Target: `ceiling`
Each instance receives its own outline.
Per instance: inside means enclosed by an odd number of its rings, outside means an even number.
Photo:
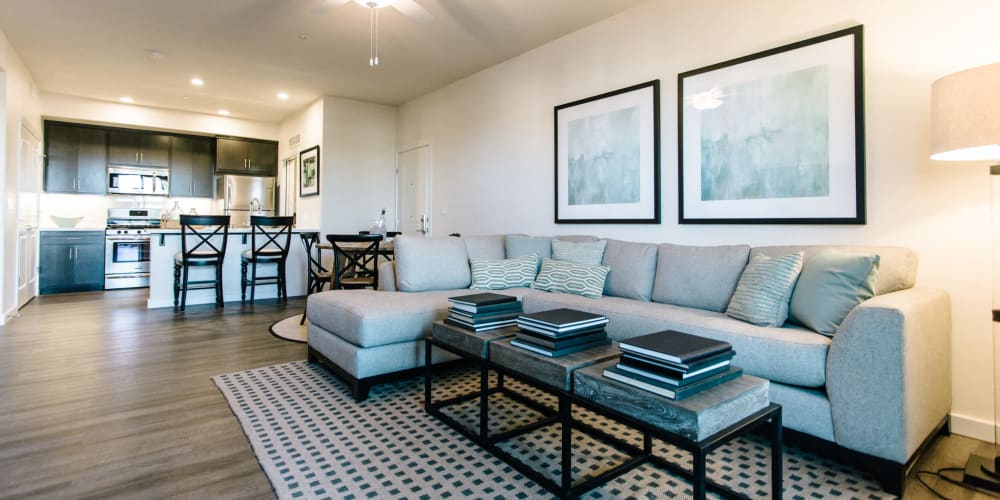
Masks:
[[[379,9],[379,67],[369,68],[369,10],[351,1],[342,5],[325,4],[326,0],[5,0],[0,3],[0,27],[43,91],[113,101],[127,95],[141,105],[208,113],[229,110],[234,117],[276,122],[324,94],[397,105],[620,12],[645,0],[416,0],[434,19],[420,23],[392,7]],[[206,83],[199,88],[188,83],[196,75]],[[155,60],[149,51],[160,51],[166,58]],[[290,96],[284,102],[275,96],[282,91]]]

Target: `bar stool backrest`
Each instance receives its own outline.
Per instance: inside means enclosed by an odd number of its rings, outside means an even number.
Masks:
[[[194,259],[222,259],[226,252],[230,215],[180,215],[181,237],[181,249],[184,262]]]
[[[287,256],[289,249],[291,230],[294,220],[294,216],[251,216],[251,247],[253,257],[280,257],[283,261]]]
[[[380,234],[330,234],[326,237],[334,249],[335,263],[332,273],[332,288],[371,286],[373,288],[377,288],[378,278],[378,264],[379,246],[384,237]],[[361,243],[360,247],[349,248],[344,244]]]

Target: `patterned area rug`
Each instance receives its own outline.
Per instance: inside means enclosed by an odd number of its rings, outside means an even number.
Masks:
[[[302,318],[302,314],[296,314],[296,315],[277,321],[270,326],[270,332],[276,337],[294,342],[307,343],[307,330],[306,326],[309,322],[299,325]]]
[[[213,377],[239,421],[279,498],[550,498],[547,491],[423,411],[422,377],[375,386],[368,401],[355,403],[342,382],[318,366],[301,361]],[[873,479],[855,468],[786,446],[784,460],[784,498],[888,498]],[[769,445],[763,438],[747,435],[713,452],[708,459],[709,477],[758,499],[769,497]],[[584,498],[634,498],[689,497],[693,492],[684,478],[645,464],[586,494]],[[560,429],[558,423],[505,442],[504,448],[555,479],[559,475]],[[611,466],[624,457],[614,448],[575,430],[573,434],[574,479]],[[534,420],[538,413],[500,395],[491,396],[491,433]],[[434,379],[434,400],[475,391],[478,387],[478,372],[461,368]],[[576,417],[639,444],[641,435],[584,410],[575,409]],[[471,427],[478,424],[478,405],[474,402],[452,407],[448,414]],[[668,460],[690,467],[688,454],[657,441],[655,453]],[[554,398],[508,379],[506,385],[554,407]]]

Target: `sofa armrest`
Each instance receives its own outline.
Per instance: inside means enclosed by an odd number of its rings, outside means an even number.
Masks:
[[[847,317],[833,338],[827,360],[827,389],[832,411],[835,441],[842,446],[904,464],[948,413],[951,405],[951,371],[950,360],[951,308],[949,295],[943,291],[927,288],[912,288],[875,297],[857,306]]]
[[[395,265],[393,261],[387,261],[378,265],[378,291],[397,291],[395,272]]]

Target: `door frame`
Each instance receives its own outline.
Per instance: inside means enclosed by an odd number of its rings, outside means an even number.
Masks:
[[[18,310],[36,297],[39,291],[38,275],[39,241],[40,236],[39,231],[40,204],[43,162],[42,139],[31,130],[23,121],[19,127],[17,147],[18,151],[18,177],[18,193],[15,211],[15,231],[17,235],[17,243],[15,247],[15,263],[17,271],[15,278],[15,284],[14,311]],[[36,219],[27,227],[33,227],[36,234],[33,251],[35,256],[34,269],[34,284],[32,288],[30,297],[22,303],[21,299],[20,274],[23,257],[20,244],[21,216],[25,208],[22,203],[20,194],[24,173],[24,144],[26,136],[32,139],[36,149],[34,157],[35,164],[33,169],[35,176],[33,184],[35,188],[35,208],[34,212]]]
[[[433,199],[433,147],[430,140],[421,140],[400,149],[396,152],[395,159],[395,227],[397,231],[402,231],[400,186],[401,186],[400,157],[405,154],[415,151],[422,148],[427,148],[427,162],[425,176],[425,206],[428,219],[428,230],[425,236],[428,237],[432,236],[434,226],[430,223],[433,219],[433,209],[432,205]]]

